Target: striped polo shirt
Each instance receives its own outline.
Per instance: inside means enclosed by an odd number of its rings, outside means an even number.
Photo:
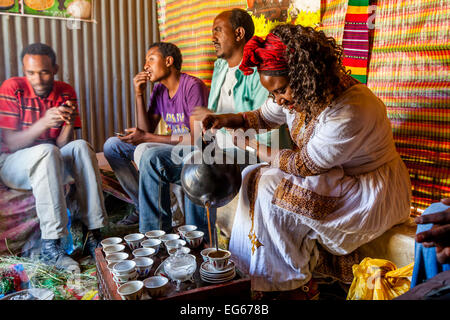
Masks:
[[[43,117],[48,109],[60,106],[69,100],[76,103],[77,99],[75,91],[69,84],[59,81],[54,81],[53,88],[48,97],[44,98],[38,97],[34,92],[32,87],[25,77],[14,77],[5,81],[0,88],[0,128],[13,130],[15,131],[26,130],[42,117]],[[60,125],[51,128],[46,131],[35,141],[33,145],[45,143],[55,144],[65,122]],[[76,110],[76,118],[74,124],[74,128],[81,128],[81,122],[78,110]],[[9,152],[4,144],[0,144],[2,145],[0,152]]]

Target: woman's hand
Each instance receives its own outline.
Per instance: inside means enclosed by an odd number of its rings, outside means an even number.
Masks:
[[[221,121],[220,118],[221,118],[220,115],[213,114],[209,114],[205,116],[202,121],[202,129],[204,134],[208,129],[213,129],[212,132],[214,132],[214,129],[219,129],[223,127],[224,127],[224,121]]]
[[[221,115],[213,114],[208,114],[203,118],[202,122],[203,132],[205,133],[207,130],[212,129],[212,131],[223,128],[238,129],[244,127],[244,119],[241,114],[219,114]]]

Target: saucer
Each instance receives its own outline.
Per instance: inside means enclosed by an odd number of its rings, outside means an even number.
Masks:
[[[218,284],[226,282],[231,281],[233,278],[221,280],[214,280],[216,281],[204,279],[202,277],[202,281],[209,283],[216,284]]]
[[[212,281],[226,281],[230,279],[233,279],[236,275],[236,273],[234,272],[230,274],[226,276],[228,277],[216,278],[208,277],[204,275],[200,275],[200,276],[203,280]]]
[[[201,279],[205,282],[212,283],[216,284],[225,282],[230,281],[235,278],[236,274],[234,271],[233,272],[231,275],[224,278],[216,279],[207,277],[203,275],[200,275]]]
[[[207,278],[216,279],[221,279],[226,278],[232,275],[235,271],[234,269],[231,270],[225,273],[219,273],[221,274],[213,273],[208,273],[202,270],[200,270],[200,274],[205,277]]]
[[[202,263],[201,266],[200,270],[210,274],[220,274],[228,272],[231,270],[234,270],[235,266],[235,263],[231,260],[230,259],[226,267],[222,270],[217,270],[213,267],[209,261],[205,262]]]

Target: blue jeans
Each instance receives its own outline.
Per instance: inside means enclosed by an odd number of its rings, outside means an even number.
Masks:
[[[116,137],[111,137],[104,143],[104,155],[115,174],[120,184],[130,197],[137,208],[139,204],[138,199],[139,173],[132,162],[134,158],[134,151],[136,150],[136,146],[123,142]]]
[[[174,150],[174,146],[157,146],[146,150],[143,154],[140,161],[139,166],[139,231],[142,233],[152,230],[159,229],[170,233],[172,229],[172,214],[170,206],[170,183],[181,185],[181,172],[183,167],[182,160],[188,153],[194,150],[194,146],[186,146],[182,148],[182,154],[172,154]],[[195,205],[185,194],[184,199],[184,204],[185,224],[190,224],[195,225],[205,234],[204,238],[206,242],[209,242],[208,222],[206,208]],[[210,208],[210,222],[213,229],[216,221],[216,209]]]
[[[434,247],[428,248],[425,247],[420,243],[415,242],[415,257],[413,273],[410,288],[420,284],[432,278],[441,272],[445,271],[450,270],[450,264],[442,264],[437,261],[436,255],[436,251]],[[445,210],[450,207],[441,203],[433,203],[424,211],[423,215],[437,213]],[[426,224],[422,225],[418,225],[416,233],[424,232],[432,228],[433,224]]]
[[[2,154],[3,164],[0,168],[0,179],[8,188],[23,190],[31,190],[35,199],[37,216],[39,220],[42,239],[59,239],[64,237],[68,234],[67,229],[68,219],[66,198],[64,192],[64,185],[75,181],[75,190],[74,197],[69,197],[76,201],[77,210],[84,225],[90,230],[101,228],[107,224],[107,214],[105,208],[100,175],[95,152],[90,144],[84,140],[75,140],[60,148],[52,144],[42,144],[18,150],[10,154]]]

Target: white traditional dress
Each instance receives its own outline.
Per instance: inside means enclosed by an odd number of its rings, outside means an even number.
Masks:
[[[393,226],[408,219],[410,212],[411,186],[408,172],[395,147],[385,105],[365,85],[357,84],[348,89],[305,127],[303,114],[296,112],[292,114],[269,100],[258,110],[245,113],[246,127],[257,129],[275,128],[286,122],[293,140],[298,148],[291,150],[280,150],[272,164],[258,164],[247,167],[243,172],[243,182],[230,240],[229,248],[238,267],[251,275],[252,290],[265,291],[280,291],[296,289],[309,281],[318,258],[317,242],[333,255],[345,255],[377,237]]]

